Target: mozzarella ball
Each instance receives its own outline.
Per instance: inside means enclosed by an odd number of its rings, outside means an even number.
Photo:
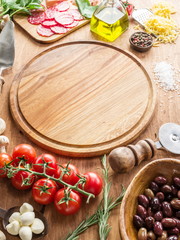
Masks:
[[[32,231],[30,227],[28,226],[22,226],[19,231],[19,236],[21,239],[22,240],[31,240],[32,238]]]
[[[6,237],[4,233],[0,230],[0,240],[6,240]]]
[[[32,224],[35,218],[35,213],[33,212],[27,212],[23,213],[20,217],[21,225],[23,226],[27,226]]]
[[[10,223],[15,220],[19,222],[20,222],[20,213],[19,212],[15,212],[10,216],[9,221]]]
[[[13,221],[6,226],[6,228],[7,232],[11,234],[12,235],[18,235],[20,227],[20,225],[18,221],[16,220]]]
[[[23,204],[20,208],[20,213],[22,214],[26,212],[33,212],[34,210],[33,206],[28,203],[23,203]]]
[[[31,226],[32,232],[35,234],[39,234],[43,232],[45,227],[43,221],[38,218],[35,218],[33,224]]]

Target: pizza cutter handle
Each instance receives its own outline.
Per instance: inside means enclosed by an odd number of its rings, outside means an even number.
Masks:
[[[141,140],[134,145],[129,145],[126,147],[120,147],[115,149],[111,151],[108,157],[109,162],[112,169],[116,172],[120,173],[124,173],[128,172],[134,168],[134,166],[135,166],[139,165],[142,161],[147,160],[149,160],[154,156],[157,149],[155,144],[153,140],[149,139],[144,139],[146,140]]]

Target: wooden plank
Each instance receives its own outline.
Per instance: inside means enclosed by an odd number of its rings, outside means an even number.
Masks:
[[[149,122],[153,113],[155,105],[155,93],[153,85],[148,73],[138,59],[129,53],[119,48],[113,47],[107,44],[93,41],[79,41],[62,44],[49,49],[36,56],[22,69],[13,84],[10,95],[10,102],[12,114],[16,122],[35,143],[39,144],[49,150],[69,156],[94,156],[109,152],[113,148],[123,144],[128,143],[137,137],[145,128]]]

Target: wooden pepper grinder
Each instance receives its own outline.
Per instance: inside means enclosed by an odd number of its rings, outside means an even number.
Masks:
[[[122,173],[129,172],[133,167],[138,165],[144,160],[150,160],[155,154],[156,150],[160,149],[164,149],[174,154],[180,154],[180,125],[179,125],[175,123],[165,123],[160,127],[158,135],[159,139],[158,141],[154,142],[153,140],[149,139],[141,140],[135,145],[129,145],[126,147],[120,147],[115,149],[110,152],[109,157],[109,162],[111,167],[115,172]]]
[[[136,166],[140,164],[143,160],[149,160],[154,156],[157,149],[156,148],[154,141],[150,139],[144,139],[146,140],[141,140],[135,145],[129,145],[126,147],[120,147],[112,150],[109,155],[108,159],[111,167],[114,171],[120,173],[124,173],[128,172]]]

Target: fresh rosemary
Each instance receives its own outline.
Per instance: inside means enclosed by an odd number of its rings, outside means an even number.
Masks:
[[[99,226],[99,234],[100,240],[102,240],[107,239],[110,229],[110,227],[107,222],[110,214],[110,211],[121,203],[126,190],[122,186],[122,191],[120,195],[113,201],[112,202],[112,198],[109,197],[110,187],[111,189],[111,184],[108,179],[108,169],[106,163],[106,156],[103,156],[102,161],[103,168],[104,182],[103,194],[103,198],[97,210],[94,214],[87,218],[79,224],[77,228],[64,239],[65,240],[75,240],[79,239],[79,235],[93,225],[98,224]]]

